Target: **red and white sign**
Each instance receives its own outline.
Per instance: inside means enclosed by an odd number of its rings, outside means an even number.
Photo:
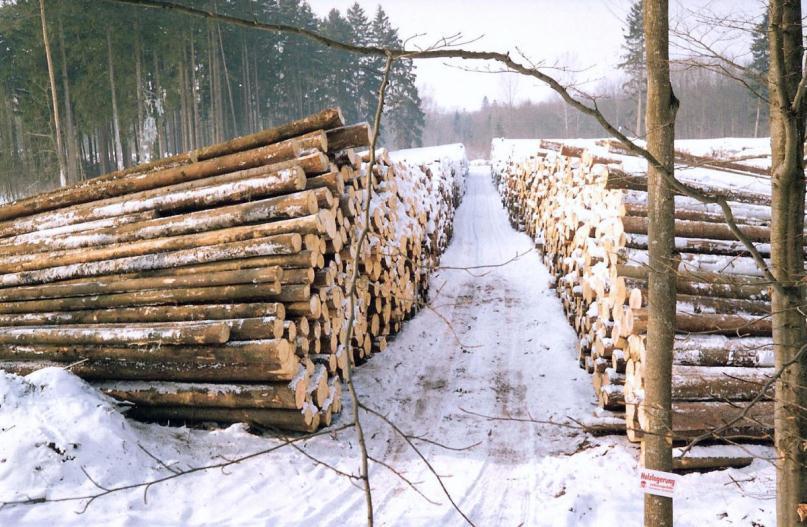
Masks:
[[[679,476],[673,473],[653,470],[649,469],[640,469],[640,486],[642,491],[650,494],[673,498],[678,481]]]

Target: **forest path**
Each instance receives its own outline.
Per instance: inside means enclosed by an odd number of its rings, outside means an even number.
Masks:
[[[545,518],[541,477],[545,458],[569,456],[586,439],[584,434],[550,425],[490,421],[469,413],[563,421],[568,416],[591,415],[595,407],[589,376],[577,367],[575,356],[576,335],[566,321],[554,290],[549,287],[550,276],[527,236],[512,229],[492,183],[489,166],[473,166],[467,182],[467,191],[456,215],[454,237],[441,262],[441,269],[433,275],[429,306],[406,324],[404,331],[393,340],[388,350],[357,370],[356,377],[361,396],[405,430],[455,447],[477,444],[466,452],[449,451],[423,442],[418,443],[441,475],[455,500],[471,518],[478,518],[483,525],[553,525],[556,518]],[[372,452],[385,443],[385,462],[405,471],[408,478],[426,482],[429,497],[444,504],[435,508],[416,496],[401,500],[404,487],[399,481],[391,486],[375,484],[378,519],[384,525],[455,525],[462,521],[433,483],[433,478],[407,447],[376,419],[369,417]],[[350,507],[345,506],[343,520],[355,519],[362,496],[351,492]],[[370,476],[387,478],[386,468],[374,466]]]

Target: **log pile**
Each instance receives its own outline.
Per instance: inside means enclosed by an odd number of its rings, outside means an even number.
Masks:
[[[21,375],[46,366],[66,366],[115,398],[133,405],[128,414],[149,420],[239,422],[306,432],[328,425],[341,408],[340,374],[349,362],[358,363],[381,351],[428,293],[428,278],[449,238],[456,199],[454,181],[465,174],[444,173],[440,167],[394,163],[383,151],[370,179],[365,158],[356,151],[370,145],[368,124],[345,126],[340,110],[334,108],[251,135],[103,176],[72,186],[0,206],[0,368]],[[359,267],[358,299],[352,343],[347,342],[349,278],[355,265]],[[372,193],[370,236],[357,255],[354,244],[364,226],[363,205]]]
[[[529,234],[543,253],[544,261],[556,280],[556,289],[569,320],[579,337],[578,361],[592,376],[592,383],[600,407],[617,412],[624,412],[629,439],[640,440],[647,410],[642,402],[646,378],[642,365],[649,350],[644,346],[647,323],[647,182],[642,161],[602,144],[571,145],[545,141],[527,159],[500,161],[493,175],[513,225]],[[673,377],[673,436],[681,441],[722,426],[742,411],[744,403],[754,398],[773,373],[769,290],[745,248],[734,238],[717,207],[707,206],[683,196],[675,197],[675,215],[677,288],[676,336]],[[741,230],[748,235],[766,258],[770,253],[770,198],[768,177],[715,167],[677,171],[687,181],[728,199]],[[721,433],[726,438],[770,440],[772,436],[772,394],[768,392],[750,414]]]

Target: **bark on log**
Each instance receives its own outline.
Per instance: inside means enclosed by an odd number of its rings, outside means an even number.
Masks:
[[[30,285],[78,278],[180,267],[182,266],[259,256],[284,255],[298,253],[302,247],[302,237],[295,233],[201,247],[170,252],[122,258],[112,260],[75,264],[38,270],[12,273],[0,275],[0,287],[8,287],[22,285]],[[266,265],[283,265],[271,263]]]
[[[763,279],[757,277],[725,274],[710,272],[701,272],[695,273],[688,272],[677,274],[677,292],[683,294],[730,298],[742,298],[756,300],[769,300],[768,285]],[[647,277],[647,267],[634,265],[618,265],[617,270],[617,275],[640,280],[646,283]],[[634,287],[643,287],[637,282]]]
[[[690,439],[708,431],[713,431],[731,421],[743,411],[746,405],[720,402],[679,402],[673,404],[673,435],[675,440],[683,440]],[[773,433],[773,402],[759,402],[751,408],[746,417],[719,434],[719,437],[737,441],[771,441]]]
[[[270,283],[229,285],[213,287],[199,287],[140,291],[89,296],[10,302],[0,302],[0,313],[7,314],[33,313],[47,311],[67,311],[152,305],[158,305],[190,303],[210,303],[219,301],[223,298],[233,301],[273,301],[281,292],[280,281]]]
[[[215,272],[203,274],[190,274],[136,278],[122,278],[116,275],[99,277],[92,281],[83,281],[68,283],[63,282],[36,286],[0,289],[0,302],[61,298],[152,290],[184,289],[198,287],[208,287],[245,284],[255,284],[272,283],[280,280],[283,274],[282,268],[274,267]]]
[[[334,128],[327,131],[328,147],[328,152],[335,152],[351,148],[365,147],[370,145],[371,132],[369,123],[358,124]]]
[[[31,344],[54,345],[87,344],[100,345],[147,345],[151,344],[164,345],[217,344],[226,343],[230,335],[230,330],[226,323],[209,321],[175,322],[169,325],[153,324],[112,324],[69,326],[28,326],[0,327],[0,344]],[[0,356],[5,356],[6,350],[11,346],[2,346],[0,350]]]
[[[284,382],[261,384],[202,384],[171,382],[106,381],[92,384],[104,393],[121,401],[129,402],[139,406],[187,406],[229,408],[256,408],[299,409],[303,407],[309,383],[303,374],[300,379],[292,383]]]
[[[769,317],[747,315],[709,314],[705,313],[693,314],[678,312],[676,316],[676,330],[680,332],[711,334],[733,336],[771,336],[771,323]],[[640,334],[646,332],[647,314],[644,309],[634,311],[633,327],[625,327],[627,333],[622,333],[626,337],[632,334]]]
[[[736,237],[726,224],[699,221],[675,220],[675,236],[679,237],[724,240],[736,240]],[[648,234],[648,217],[632,216],[623,216],[622,223],[625,233],[640,234]],[[751,225],[739,225],[738,227],[752,242],[770,243],[770,229]]]
[[[711,240],[695,238],[687,238],[677,237],[675,240],[675,247],[677,252],[686,252],[706,254],[713,254],[733,256],[750,256],[750,253],[744,245],[739,241],[723,240]],[[633,249],[641,249],[646,250],[648,246],[647,236],[643,234],[626,234],[625,247]],[[754,246],[764,257],[770,257],[770,244],[766,243],[755,243]]]
[[[301,223],[290,222],[279,225],[280,220],[295,219],[318,213],[318,206],[314,197],[310,192],[298,192],[261,200],[193,212],[131,224],[121,228],[101,229],[73,235],[50,238],[31,243],[10,245],[0,248],[0,255],[21,254],[51,250],[107,246],[114,244],[171,237],[234,227],[247,224],[271,221],[276,227],[272,230],[272,234],[279,234],[285,232],[300,232],[294,229]]]
[[[283,368],[296,361],[291,345],[285,339],[261,339],[263,340],[231,342],[211,345],[178,345],[166,346],[159,343],[143,343],[142,345],[122,347],[113,345],[75,344],[65,345],[51,344],[12,344],[0,348],[0,359],[8,361],[27,360],[40,360],[72,363],[86,359],[100,363],[104,361],[127,363],[134,367],[158,371],[169,368],[173,363],[190,363],[195,362],[200,365],[225,368],[231,365],[252,365],[257,369],[265,368],[274,369]]]
[[[135,276],[147,277],[162,276],[180,276],[199,273],[211,273],[224,271],[271,267],[279,267],[285,270],[301,268],[309,268],[317,265],[319,253],[312,251],[301,251],[294,254],[287,255],[263,256],[222,261],[185,266],[167,269],[161,269],[132,274]]]
[[[9,272],[33,270],[78,263],[86,263],[104,260],[187,249],[254,239],[276,235],[278,228],[271,223],[231,227],[213,231],[137,241],[103,246],[98,248],[77,248],[45,252],[0,256],[0,272]],[[313,194],[308,190],[300,198],[302,205],[298,204],[292,209],[292,213],[299,216],[316,213],[318,209]],[[296,196],[291,202],[297,201]]]
[[[44,367],[64,367],[70,365],[72,373],[89,380],[158,380],[192,382],[260,382],[291,381],[297,374],[299,363],[287,342],[280,351],[269,341],[237,342],[201,347],[171,346],[172,355],[166,357],[166,347],[135,347],[117,348],[106,346],[72,346],[68,347],[23,345],[5,346],[0,349],[0,369],[23,376]]]
[[[300,152],[299,145],[294,139],[255,150],[212,159],[184,167],[146,174],[100,183],[87,189],[79,201],[86,204],[64,209],[56,213],[45,212],[0,223],[0,236],[4,237],[21,234],[44,228],[100,218],[92,215],[96,206],[85,202],[115,198],[99,204],[109,206],[105,213],[113,215],[113,206],[129,199],[144,199],[144,195],[156,199],[164,191],[163,187],[189,182],[193,184],[174,188],[174,190],[182,192],[200,186],[198,180],[235,171],[241,171],[256,167],[265,172],[271,168],[263,166],[297,158]],[[117,198],[124,195],[130,195],[125,198]]]
[[[285,318],[285,305],[278,303],[235,303],[233,304],[220,304],[168,306],[149,306],[92,310],[14,314],[0,314],[0,325],[6,326],[118,323],[193,321],[266,317],[273,316],[281,319]]]
[[[133,223],[139,223],[157,218],[157,212],[153,210],[149,210],[137,213],[128,214],[81,223],[75,223],[49,229],[40,230],[17,236],[6,238],[0,238],[0,246],[31,243],[54,237],[76,235],[76,234],[105,229],[115,229]]]
[[[675,341],[674,354],[676,364],[694,366],[739,366],[747,368],[762,367],[774,367],[773,339],[761,337],[753,337],[733,338],[717,335],[692,335],[690,336],[678,336]]]
[[[755,397],[772,377],[774,373],[773,368],[716,367],[686,366],[673,366],[672,393],[673,400],[682,401],[749,401]],[[772,399],[773,393],[772,389],[762,397],[767,400]]]
[[[153,173],[159,169],[179,167],[244,151],[252,150],[318,130],[344,126],[344,121],[339,108],[329,108],[322,111],[294,121],[247,136],[236,138],[226,142],[213,145],[109,174],[80,183],[71,187],[63,188],[28,198],[18,200],[0,207],[0,220],[7,220],[43,211],[50,210],[94,199],[94,195],[99,194],[97,187],[102,184],[140,174]]]
[[[616,189],[640,191],[647,191],[647,178],[645,174],[634,174],[628,173],[614,167],[609,167],[607,175],[603,182],[606,189],[612,190]],[[764,194],[738,189],[728,189],[720,187],[713,187],[706,185],[694,185],[704,191],[715,196],[722,197],[729,201],[759,205],[770,206],[771,199],[769,194]]]
[[[673,469],[678,472],[699,472],[717,470],[723,470],[729,468],[733,468],[738,469],[750,466],[753,461],[753,457],[721,457],[711,456],[707,457],[695,456],[688,456],[684,457],[673,457]]]

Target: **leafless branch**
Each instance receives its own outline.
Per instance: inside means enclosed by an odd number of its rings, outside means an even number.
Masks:
[[[44,503],[57,503],[79,501],[86,501],[85,505],[81,513],[85,512],[90,504],[102,497],[121,492],[139,489],[147,489],[155,485],[176,479],[191,474],[217,469],[221,469],[274,452],[287,446],[319,436],[347,429],[353,427],[354,423],[350,422],[335,428],[324,429],[316,432],[285,440],[280,444],[242,456],[217,463],[191,468],[177,472],[172,472],[168,475],[146,481],[112,487],[104,487],[94,480],[82,466],[82,470],[90,482],[100,490],[96,493],[57,498],[27,498],[19,500],[11,500],[0,503],[0,509],[13,506],[30,505]]]
[[[351,363],[353,355],[351,347],[356,315],[356,311],[358,272],[359,265],[354,264],[348,290],[349,306],[349,315],[347,331],[348,360],[344,372],[344,376],[352,403],[352,412],[358,440],[361,459],[361,466],[360,477],[363,482],[367,514],[368,527],[374,526],[374,516],[372,494],[369,477],[368,451],[365,437],[359,414],[360,403],[353,380]],[[369,153],[370,157],[366,172],[366,199],[363,210],[364,218],[364,226],[354,246],[350,249],[354,255],[359,255],[362,246],[367,239],[371,224],[372,176],[376,161],[376,148],[378,136],[380,129],[385,97],[391,71],[395,58],[391,55],[387,54],[381,82],[378,91],[378,100],[375,113]]]
[[[412,437],[401,430],[398,426],[382,413],[361,403],[360,403],[363,410],[375,416],[380,419],[393,429],[396,433],[404,439],[410,447],[424,463],[430,472],[434,475],[445,495],[457,512],[470,526],[474,527],[475,525],[471,519],[466,515],[454,500],[444,483],[442,476],[440,476],[428,460],[413,442]]]

